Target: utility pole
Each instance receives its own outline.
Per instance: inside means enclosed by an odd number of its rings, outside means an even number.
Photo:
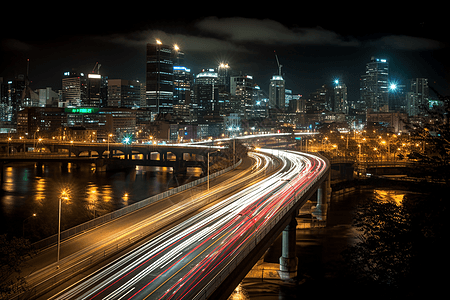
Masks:
[[[209,174],[209,168],[210,158],[210,154],[208,150],[207,157],[207,190],[209,191],[210,184],[209,179],[210,181]]]
[[[233,142],[233,165],[235,165],[236,152],[235,151],[235,143],[236,139],[234,137]]]

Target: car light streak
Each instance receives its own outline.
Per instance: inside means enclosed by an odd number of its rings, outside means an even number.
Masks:
[[[273,162],[270,155],[276,155],[281,161],[281,168],[266,178],[236,193],[222,201],[211,206],[123,256],[62,294],[58,299],[84,298],[89,299],[144,299],[148,298],[171,299],[192,298],[238,253],[249,243],[254,243],[258,232],[262,231],[289,204],[312,184],[317,177],[322,175],[326,168],[326,164],[321,158],[307,154],[289,151],[260,149],[258,153],[249,154],[255,159],[255,166],[251,172],[265,172]]]

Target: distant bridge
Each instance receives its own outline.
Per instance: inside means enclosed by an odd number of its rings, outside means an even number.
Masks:
[[[4,153],[0,158],[2,165],[12,162],[26,162],[26,161],[39,163],[60,162],[64,164],[71,163],[94,163],[98,167],[107,170],[118,168],[132,167],[137,165],[152,166],[173,167],[174,173],[185,173],[188,167],[200,167],[206,172],[208,152],[213,155],[224,147],[218,146],[190,145],[186,144],[162,145],[138,144],[106,143],[63,142],[47,140],[37,142],[32,140],[16,140],[7,140],[0,141],[0,149]],[[33,150],[46,148],[44,152],[28,152],[31,147]]]

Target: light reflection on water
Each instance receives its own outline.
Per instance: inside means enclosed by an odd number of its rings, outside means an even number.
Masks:
[[[68,197],[64,197],[62,205],[62,230],[66,229],[104,214],[162,192],[170,188],[198,178],[200,174],[199,170],[189,170],[187,176],[172,180],[172,174],[168,168],[151,167],[139,167],[135,169],[113,173],[107,172],[96,172],[95,168],[85,165],[78,168],[71,166],[65,171],[61,171],[60,165],[58,163],[46,165],[41,168],[31,164],[6,165],[3,169],[3,181],[0,193],[0,234],[7,233],[12,235],[21,236],[23,229],[25,236],[35,240],[56,233],[57,223],[58,198],[62,196],[64,190]],[[35,213],[37,217],[27,218]]]
[[[383,201],[390,201],[396,203],[397,205],[401,205],[406,194],[411,192],[395,190],[373,189],[375,199],[377,199]]]
[[[235,289],[231,295],[229,296],[228,300],[248,300],[251,298],[249,298],[247,293],[245,289],[243,288],[241,282]]]

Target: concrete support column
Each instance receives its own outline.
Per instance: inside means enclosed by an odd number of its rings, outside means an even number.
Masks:
[[[324,203],[324,197],[326,194],[324,187],[324,184],[321,184],[317,190],[317,209],[321,209]]]
[[[328,188],[328,180],[325,180],[319,187],[317,190],[317,204],[316,208],[320,210],[324,207],[322,206],[327,204]]]
[[[318,187],[317,192],[317,204],[315,208],[312,212],[313,216],[315,216],[318,220],[322,221],[326,221],[328,204],[329,194],[328,190],[330,189],[329,186],[329,182],[330,181],[326,180]]]
[[[279,275],[282,280],[288,280],[293,278],[297,276],[298,259],[296,256],[296,230],[297,222],[294,215],[290,222],[282,232],[282,255],[279,260],[280,262],[280,266]]]

